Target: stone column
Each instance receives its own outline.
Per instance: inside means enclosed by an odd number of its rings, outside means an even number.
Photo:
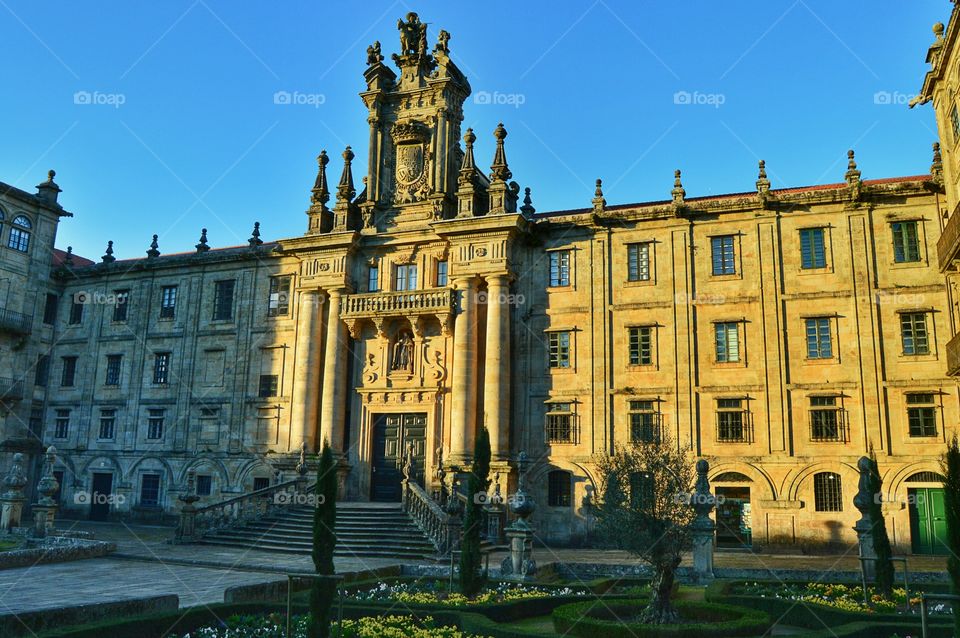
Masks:
[[[716,525],[709,515],[715,504],[715,498],[712,494],[707,476],[709,466],[706,460],[701,459],[696,463],[697,479],[694,492],[691,496],[691,506],[696,513],[696,517],[692,525],[693,563],[693,575],[696,582],[703,583],[711,581],[714,577],[713,567],[714,541]]]
[[[450,432],[450,463],[457,464],[469,462],[472,457],[476,427],[476,399],[477,395],[476,362],[476,282],[471,276],[456,279],[455,284],[459,294],[460,311],[455,320],[452,383],[452,420]]]
[[[509,286],[507,277],[503,275],[494,275],[487,278],[488,284],[484,392],[484,412],[491,442],[491,461],[505,461],[509,455],[510,373],[510,309],[508,304]]]
[[[304,445],[311,450],[320,443],[315,441],[317,426],[317,410],[319,402],[320,383],[320,357],[321,341],[319,332],[321,300],[319,290],[308,290],[300,292],[295,352],[295,363],[293,397],[291,408],[291,449],[297,449]]]
[[[871,510],[871,505],[874,498],[878,498],[882,496],[873,492],[870,476],[873,464],[869,457],[864,456],[859,459],[858,464],[859,476],[858,491],[853,500],[855,507],[861,512],[861,518],[854,526],[859,541],[859,555],[861,559],[862,576],[865,581],[873,579],[875,574],[876,553],[873,541],[872,531],[874,522]]]
[[[333,453],[343,453],[343,427],[345,414],[346,360],[348,349],[348,337],[345,324],[340,320],[339,314],[341,294],[339,290],[329,291],[325,349],[320,425],[320,438],[316,445],[321,449],[323,440],[328,440]]]

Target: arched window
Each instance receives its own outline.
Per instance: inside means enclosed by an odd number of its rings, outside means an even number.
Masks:
[[[12,221],[8,242],[8,247],[21,252],[27,252],[29,247],[30,237],[30,229],[32,229],[32,224],[26,216],[22,215],[18,215]]]
[[[831,472],[822,472],[814,475],[814,491],[815,511],[820,512],[839,512],[843,510],[841,478],[839,474]]]
[[[945,478],[939,473],[932,471],[922,471],[914,474],[907,478],[904,482],[911,483],[941,483],[945,482]]]
[[[571,482],[572,476],[570,472],[560,470],[552,471],[548,474],[548,505],[552,507],[570,507],[572,503],[571,486]]]
[[[747,483],[752,482],[752,479],[742,473],[730,471],[719,474],[710,481],[714,483]]]

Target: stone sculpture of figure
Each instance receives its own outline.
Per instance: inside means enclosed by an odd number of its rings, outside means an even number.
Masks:
[[[438,34],[438,41],[435,47],[435,52],[449,53],[449,48],[448,43],[450,38],[450,34],[446,31],[441,29]]]
[[[412,370],[413,364],[413,355],[414,345],[413,340],[410,335],[405,333],[397,341],[394,347],[391,370]]]
[[[425,51],[426,25],[420,22],[418,14],[414,12],[409,12],[406,17],[406,24],[402,20],[398,20],[397,26],[400,33],[401,55],[416,54],[419,50],[422,56]],[[421,45],[421,40],[425,42]]]
[[[367,65],[374,65],[379,63],[383,60],[383,56],[381,53],[381,46],[379,41],[375,41],[372,45],[367,47]]]

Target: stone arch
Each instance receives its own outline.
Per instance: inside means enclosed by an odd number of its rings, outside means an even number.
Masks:
[[[893,495],[899,495],[903,492],[902,498],[905,498],[905,485],[910,477],[919,472],[923,472],[927,471],[942,474],[942,469],[937,461],[933,460],[925,460],[908,463],[895,470],[889,471],[883,478],[884,485],[883,489],[886,494]]]
[[[117,481],[125,476],[122,466],[118,458],[114,455],[102,454],[87,461],[83,466],[79,473],[75,473],[75,478],[81,480],[97,470],[113,470]],[[64,461],[66,460],[58,454],[58,461]]]
[[[244,463],[236,468],[234,475],[234,484],[238,489],[242,489],[246,481],[250,478],[252,474],[260,469],[263,469],[268,472],[272,481],[276,474],[276,467],[263,458],[255,458]]]
[[[126,472],[125,477],[127,480],[132,482],[135,477],[136,470],[142,465],[148,462],[152,462],[160,466],[163,470],[164,479],[169,487],[174,485],[174,472],[171,466],[165,459],[155,456],[145,456],[137,460]]]
[[[213,468],[218,475],[221,490],[228,488],[230,486],[229,479],[229,473],[223,462],[218,458],[211,456],[201,456],[192,460],[181,469],[176,485],[185,485],[188,472],[206,466]]]
[[[799,494],[804,483],[807,479],[820,472],[833,472],[839,474],[843,480],[851,476],[859,476],[859,472],[856,466],[844,461],[838,461],[829,462],[825,461],[809,464],[795,471],[785,479],[784,484],[787,486],[785,492],[788,500],[794,501],[799,500]],[[851,499],[857,490],[857,482],[852,484],[847,483],[843,488],[843,495],[845,500]]]
[[[715,478],[721,474],[733,472],[744,475],[752,480],[751,486],[757,486],[757,493],[755,497],[751,491],[751,500],[778,500],[778,493],[774,483],[768,475],[759,467],[750,463],[738,461],[721,460],[714,465],[712,462],[708,473],[708,477],[712,484]]]

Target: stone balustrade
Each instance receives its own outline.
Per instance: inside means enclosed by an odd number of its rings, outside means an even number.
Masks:
[[[182,508],[180,530],[191,530],[187,533],[178,535],[177,542],[190,542],[218,530],[255,521],[286,507],[298,504],[305,496],[313,491],[314,486],[308,486],[303,478],[299,478],[224,500],[220,502],[201,507],[186,506]]]
[[[379,316],[413,316],[421,314],[433,315],[453,312],[455,300],[454,290],[444,288],[438,288],[420,291],[384,292],[343,295],[340,302],[340,316],[344,319],[369,318]]]
[[[427,494],[425,490],[412,480],[405,480],[402,499],[403,508],[414,520],[421,529],[436,546],[440,554],[447,554],[458,546],[460,526],[458,518],[445,512],[443,508]]]

